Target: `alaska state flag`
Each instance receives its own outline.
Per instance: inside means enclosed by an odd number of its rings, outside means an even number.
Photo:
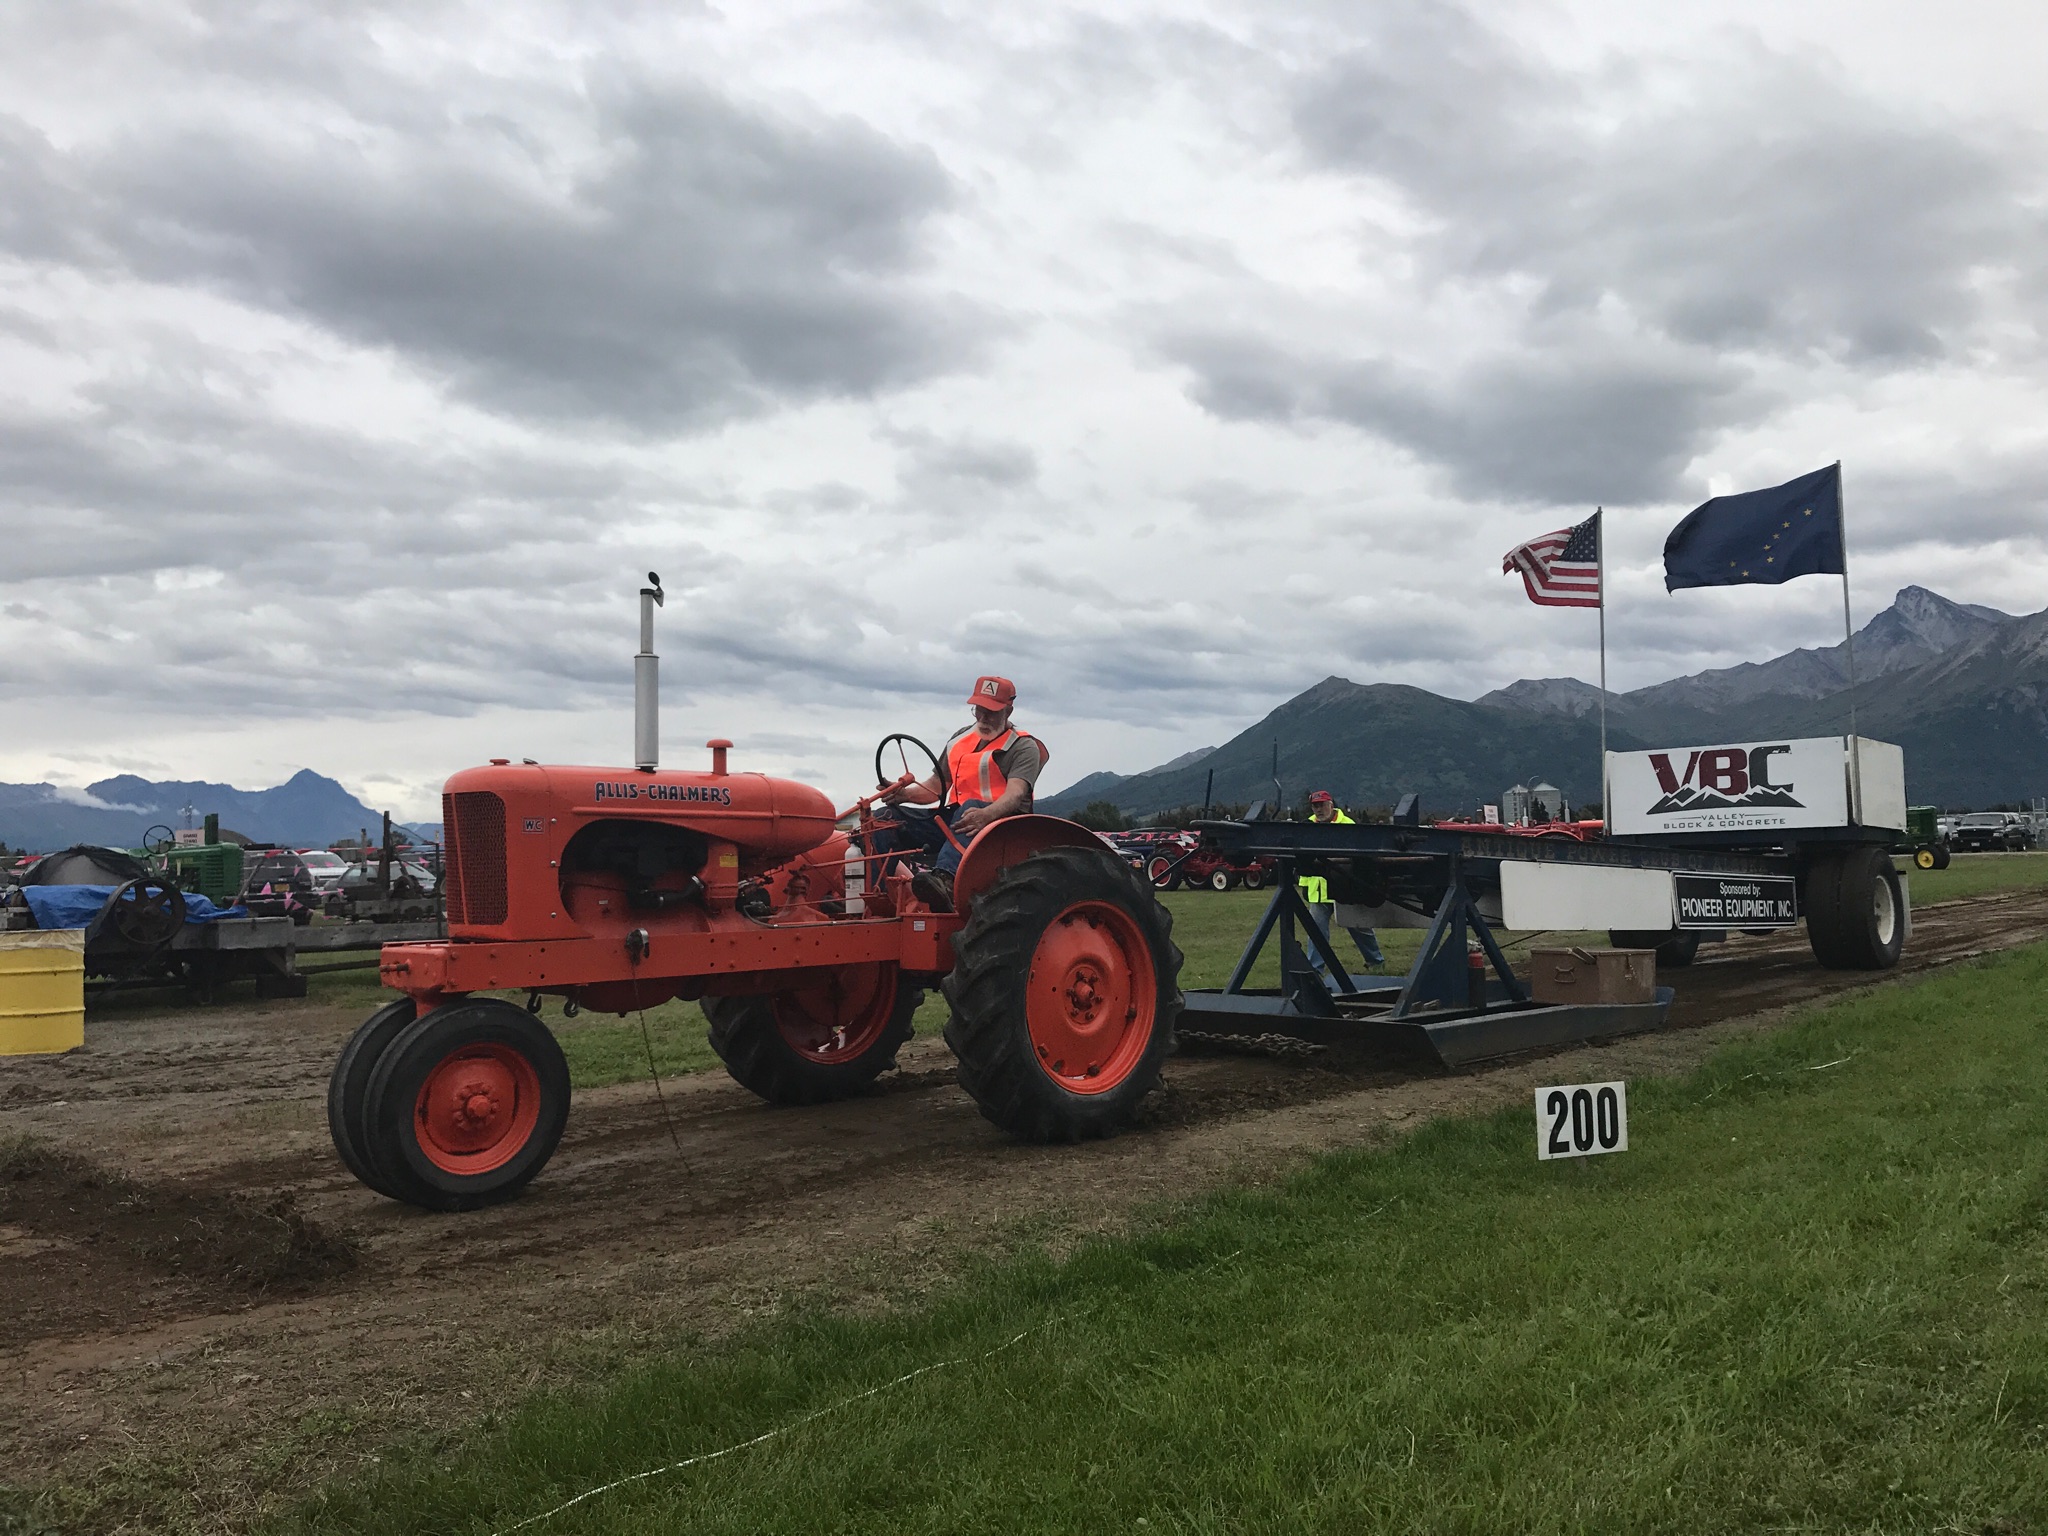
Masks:
[[[1718,585],[1777,584],[1807,574],[1841,574],[1845,570],[1840,469],[1839,463],[1772,488],[1713,498],[1696,508],[1668,535],[1664,549],[1667,590]]]

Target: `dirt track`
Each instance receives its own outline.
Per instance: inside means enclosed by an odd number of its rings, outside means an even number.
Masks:
[[[228,1529],[408,1429],[459,1427],[538,1383],[577,1381],[684,1329],[722,1331],[795,1292],[820,1292],[850,1306],[898,1298],[935,1282],[967,1256],[1114,1227],[1141,1206],[1283,1171],[1310,1153],[1378,1140],[1433,1117],[1520,1099],[1537,1081],[1678,1071],[1766,1012],[1871,982],[1814,966],[1801,935],[1705,949],[1696,967],[1666,976],[1679,991],[1669,1032],[1451,1075],[1237,1057],[1177,1057],[1141,1131],[1106,1144],[1053,1150],[1012,1145],[976,1115],[936,1041],[915,1041],[877,1097],[816,1110],[772,1110],[715,1073],[666,1085],[680,1157],[647,1085],[580,1093],[560,1152],[527,1197],[502,1210],[457,1217],[431,1216],[376,1198],[345,1175],[326,1141],[323,1093],[332,1057],[358,1019],[298,1004],[270,1004],[91,1024],[87,1049],[62,1059],[0,1062],[0,1135],[30,1135],[55,1154],[15,1167],[0,1202],[0,1483],[29,1488],[52,1476],[106,1484],[112,1466],[146,1464],[199,1528]],[[1900,976],[2048,936],[2048,892],[2014,892],[1923,909]]]

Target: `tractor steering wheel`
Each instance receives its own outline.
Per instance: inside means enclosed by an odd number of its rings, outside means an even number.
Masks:
[[[935,753],[919,739],[906,733],[892,733],[882,738],[875,752],[876,784],[888,784],[904,775],[909,775],[912,782],[920,782],[938,773],[939,762]],[[910,762],[910,751],[913,747],[929,765],[924,771],[917,770]],[[892,755],[898,765],[892,772],[887,762]]]
[[[139,845],[147,854],[153,855],[162,853],[176,844],[174,831],[167,824],[154,824],[144,832]]]

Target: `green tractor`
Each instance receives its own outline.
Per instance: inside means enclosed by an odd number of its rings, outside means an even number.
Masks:
[[[1938,826],[1938,808],[1930,806],[1908,807],[1906,829],[1902,838],[1893,845],[1893,852],[1910,858],[1915,869],[1922,870],[1946,869],[1951,861],[1951,851]]]
[[[136,856],[157,865],[174,885],[184,891],[203,895],[223,909],[233,906],[241,889],[243,873],[243,850],[240,845],[219,840],[218,815],[208,814],[205,819],[204,841],[196,844],[178,844],[169,827],[153,827],[144,834],[143,847],[134,851]]]

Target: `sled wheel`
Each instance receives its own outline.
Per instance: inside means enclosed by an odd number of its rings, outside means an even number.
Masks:
[[[395,1197],[431,1210],[469,1210],[510,1199],[546,1165],[562,1134],[570,1099],[568,1068],[559,1044],[538,1019],[508,1002],[486,999],[447,1004],[418,1018],[396,1035],[372,1069],[366,1096],[362,1150],[371,1169]]]
[[[1810,947],[1820,964],[1830,969],[1883,970],[1896,966],[1904,939],[1904,896],[1890,854],[1885,849],[1864,847],[1839,852],[1816,861],[1808,871],[1805,883],[1805,907]]]
[[[1227,867],[1220,867],[1211,873],[1207,882],[1212,890],[1220,893],[1228,891],[1234,882],[1234,878],[1230,871]]]
[[[1019,1137],[1038,1142],[1071,1141],[1113,1134],[1129,1124],[1141,1099],[1156,1086],[1182,1002],[1177,982],[1182,957],[1171,941],[1171,917],[1144,882],[1118,860],[1082,848],[1055,847],[1013,864],[977,897],[968,923],[953,940],[957,965],[942,985],[952,1011],[945,1035],[959,1062],[959,1081],[991,1122]]]
[[[1914,851],[1913,862],[1916,868],[1925,871],[1931,871],[1937,867],[1937,859],[1935,849],[1930,845],[1921,845]]]
[[[386,1047],[416,1016],[416,1006],[411,998],[402,996],[378,1009],[356,1030],[342,1050],[331,1073],[327,1098],[328,1125],[335,1149],[350,1173],[367,1187],[390,1198],[401,1198],[394,1189],[383,1187],[362,1150],[365,1131],[363,1117],[370,1075]]]
[[[920,988],[905,986],[896,965],[856,964],[825,972],[814,986],[775,994],[705,998],[700,1002],[709,1022],[708,1040],[736,1082],[772,1104],[809,1105],[845,1098],[867,1087],[879,1074],[895,1065],[898,1048],[912,1036],[912,1019],[924,996]]]

